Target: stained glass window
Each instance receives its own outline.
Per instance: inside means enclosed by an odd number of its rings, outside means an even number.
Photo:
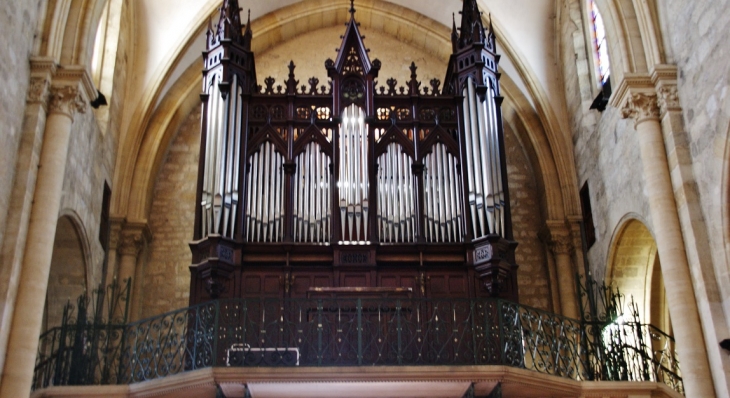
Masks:
[[[608,47],[603,20],[596,4],[594,0],[589,0],[592,32],[594,48],[596,55],[597,68],[599,73],[599,77],[602,84],[606,82],[610,74],[610,62],[608,52]]]

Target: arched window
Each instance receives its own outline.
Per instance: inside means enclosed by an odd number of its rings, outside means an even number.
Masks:
[[[591,30],[597,70],[599,79],[601,84],[605,84],[609,77],[610,73],[610,63],[605,29],[602,17],[594,0],[589,0],[589,8],[591,23]]]
[[[111,2],[107,2],[103,10],[97,29],[91,63],[92,76],[95,84],[98,88],[101,84],[104,59],[104,48],[106,43],[109,21],[109,9],[111,5]]]

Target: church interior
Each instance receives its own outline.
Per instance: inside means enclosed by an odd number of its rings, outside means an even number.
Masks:
[[[490,397],[730,397],[730,59],[730,46],[721,33],[730,26],[729,1],[687,2],[680,0],[269,0],[7,0],[0,4],[0,121],[0,398],[8,397]]]

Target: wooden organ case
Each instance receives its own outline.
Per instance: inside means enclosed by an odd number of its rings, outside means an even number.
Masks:
[[[238,0],[224,0],[218,24],[208,29],[204,65],[201,144],[191,274],[190,305],[217,298],[242,297],[296,298],[338,295],[407,295],[411,297],[501,297],[517,301],[517,285],[505,162],[495,38],[491,25],[485,28],[475,0],[464,0],[460,30],[453,21],[452,51],[443,88],[437,78],[422,86],[412,63],[410,80],[401,88],[393,78],[378,86],[379,60],[370,60],[351,5],[350,16],[336,60],[325,60],[329,83],[310,78],[305,85],[296,80],[294,62],[290,63],[288,80],[279,85],[269,76],[260,86],[256,74],[250,24],[242,25]]]

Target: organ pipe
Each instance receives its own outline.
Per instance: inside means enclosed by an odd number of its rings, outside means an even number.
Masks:
[[[233,238],[236,228],[236,216],[238,212],[239,194],[239,168],[241,152],[240,134],[242,119],[243,105],[240,99],[241,89],[238,84],[237,75],[232,77],[231,93],[223,93],[218,86],[218,79],[214,79],[208,90],[208,100],[206,120],[206,144],[202,166],[204,168],[201,201],[199,205],[201,209],[201,220],[200,229],[201,237],[216,234],[226,237]]]
[[[246,206],[247,212],[246,222],[247,232],[246,238],[248,242],[270,243],[283,241],[283,235],[284,199],[283,195],[284,181],[284,175],[283,170],[284,158],[270,141],[266,141],[259,146],[257,151],[250,158],[250,171],[247,177],[247,190],[248,194]]]
[[[378,159],[378,203],[380,204],[376,218],[377,218],[381,243],[409,243],[415,241],[415,232],[413,228],[415,215],[412,166],[413,162],[411,157],[402,151],[401,146],[396,143],[390,143],[386,151]]]
[[[461,220],[462,214],[462,198],[458,167],[458,158],[449,153],[445,145],[441,143],[437,143],[431,148],[431,152],[424,157],[424,213],[423,218],[425,226],[425,238],[428,243],[449,243],[460,242],[464,239]]]
[[[488,87],[484,98],[480,98],[476,91],[476,85],[470,76],[463,91],[464,95],[464,135],[466,151],[468,198],[469,209],[472,217],[472,233],[476,239],[493,233],[504,237],[505,231],[504,215],[505,205],[505,197],[503,186],[499,145],[499,135],[497,115],[497,106],[493,87]]]
[[[369,199],[368,128],[364,120],[365,115],[362,109],[353,104],[345,109],[340,127],[339,151],[339,204],[342,233],[342,241],[349,243],[365,243],[369,241],[366,218],[369,211]]]
[[[294,242],[303,243],[330,243],[330,230],[331,210],[329,205],[330,199],[329,158],[322,150],[319,144],[311,141],[296,158],[297,167],[294,180],[293,217],[294,222],[293,235]]]

